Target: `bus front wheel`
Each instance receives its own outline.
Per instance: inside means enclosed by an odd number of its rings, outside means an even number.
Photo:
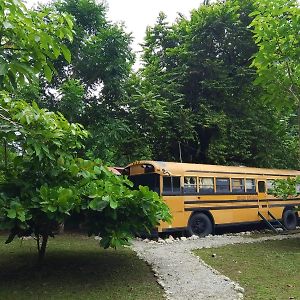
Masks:
[[[194,213],[190,218],[188,226],[188,231],[189,235],[196,235],[200,237],[204,237],[212,233],[213,231],[213,225],[211,220],[206,214],[202,213]]]

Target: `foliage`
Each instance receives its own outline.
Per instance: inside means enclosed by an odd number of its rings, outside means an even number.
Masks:
[[[69,121],[82,123],[89,131],[91,135],[85,143],[87,151],[89,157],[99,157],[106,163],[123,165],[134,159],[141,158],[146,151],[141,149],[142,143],[135,147],[135,143],[138,139],[134,126],[130,124],[124,100],[127,96],[126,86],[134,59],[134,55],[130,45],[132,39],[130,35],[126,33],[123,25],[109,21],[106,14],[107,9],[105,3],[87,0],[63,0],[54,2],[49,6],[61,13],[67,13],[73,16],[74,22],[74,41],[68,45],[72,56],[72,63],[67,63],[61,59],[56,60],[54,64],[58,74],[51,83],[42,83],[44,96],[43,101],[35,100],[40,105],[51,110],[62,112]],[[63,97],[58,101],[56,93],[49,94],[49,90],[61,91]],[[77,96],[77,88],[81,89]],[[74,81],[78,82],[75,88]],[[127,149],[129,144],[132,150]],[[132,156],[133,152],[137,154]]]
[[[69,79],[64,82],[61,86],[59,91],[60,93],[60,100],[58,101],[57,108],[70,122],[80,121],[84,112],[84,93],[85,95],[84,87],[79,80],[73,79]]]
[[[300,11],[299,2],[292,0],[278,0],[274,1],[255,1],[256,10],[251,14],[254,18],[251,24],[253,30],[255,41],[259,50],[255,53],[252,65],[257,69],[258,76],[256,83],[262,85],[267,93],[266,97],[271,101],[275,101],[278,106],[289,107],[295,103],[298,107],[300,104],[300,52],[299,47],[300,41],[299,37],[300,25]]]
[[[74,42],[69,46],[73,57],[71,64],[66,68],[60,67],[60,79],[69,78],[70,74],[84,83],[87,88],[93,89],[95,84],[101,84],[101,93],[97,93],[97,97],[101,98],[109,103],[114,100],[117,100],[122,92],[122,84],[129,72],[133,61],[133,55],[130,50],[129,44],[131,40],[130,35],[126,34],[122,25],[114,24],[108,21],[106,15],[106,7],[101,3],[97,3],[93,0],[62,0],[53,4],[62,13],[67,13],[73,16],[75,20],[74,29]]]
[[[26,82],[31,82],[37,73],[42,71],[49,82],[56,71],[51,61],[57,58],[62,54],[66,60],[70,62],[71,56],[67,47],[58,41],[64,38],[72,41],[72,31],[73,23],[71,18],[66,14],[59,15],[48,9],[43,10],[38,12],[28,11],[23,3],[19,0],[2,0],[0,3],[0,22],[1,26],[0,45],[0,88],[15,88],[19,82],[20,86]]]
[[[298,176],[294,178],[280,179],[274,181],[273,186],[271,192],[274,196],[279,197],[284,199],[288,199],[290,197],[295,197],[299,195],[300,194],[298,190],[297,191],[297,187],[300,183],[300,177]]]
[[[35,103],[31,106],[24,101],[16,101],[3,94],[0,100],[1,105],[8,113],[12,121],[18,124],[18,132],[1,133],[1,137],[5,137],[16,155],[6,172],[6,181],[2,184],[0,223],[3,229],[10,229],[11,233],[7,241],[12,241],[15,236],[20,236],[34,234],[37,238],[42,237],[43,241],[56,233],[59,224],[63,222],[72,212],[82,212],[85,216],[88,233],[102,236],[101,244],[106,248],[110,246],[115,247],[128,243],[128,239],[134,234],[143,231],[149,231],[158,224],[159,220],[169,220],[170,216],[167,207],[156,193],[152,192],[146,187],[141,187],[137,190],[131,190],[132,183],[124,178],[116,176],[109,171],[98,161],[92,161],[76,158],[83,148],[82,141],[89,134],[78,124],[71,124],[61,115],[39,108]]]
[[[16,60],[26,63],[26,80],[18,73],[3,79],[2,88],[7,90],[0,93],[0,139],[3,143],[4,163],[1,162],[0,182],[1,186],[0,197],[0,227],[11,231],[6,243],[10,242],[17,236],[35,235],[40,259],[44,257],[49,236],[54,236],[60,224],[70,215],[75,212],[84,214],[86,227],[90,234],[101,234],[102,238],[101,243],[103,247],[116,247],[128,243],[129,238],[137,232],[150,231],[161,220],[169,221],[170,217],[169,210],[157,194],[144,187],[140,187],[139,190],[132,190],[132,183],[125,178],[116,176],[107,170],[99,160],[85,160],[80,158],[84,150],[83,140],[88,137],[88,133],[79,123],[69,123],[62,114],[39,108],[34,101],[31,106],[28,101],[20,100],[22,92],[8,94],[16,85],[24,89],[31,78],[28,74],[38,73],[42,70],[55,70],[50,59],[56,59],[61,51],[68,61],[70,57],[69,50],[58,41],[66,36],[71,39],[71,32],[67,27],[64,35],[60,33],[62,23],[55,23],[60,20],[60,15],[53,15],[54,23],[50,23],[47,16],[52,16],[51,10],[47,9],[48,15],[42,10],[36,12],[28,11],[22,4],[20,11],[16,6],[17,2],[6,1],[1,8],[11,17],[17,10],[14,21],[15,38],[19,37],[25,47],[23,51],[17,51],[7,57],[7,65]],[[71,112],[77,104],[82,104],[83,88],[79,80],[65,80],[61,88],[60,109]],[[29,57],[27,51],[34,51],[28,46],[33,37],[38,42],[42,40],[41,44],[36,45],[38,53]],[[34,97],[39,95],[39,87],[35,87],[27,94]],[[27,18],[31,18],[34,22],[26,24],[32,26],[31,31],[22,22]],[[70,17],[62,15],[71,28]],[[46,78],[50,80],[51,76],[45,71]],[[35,32],[36,36],[32,37],[30,32]],[[35,30],[40,28],[42,32]]]
[[[144,65],[141,71],[141,82],[129,103],[135,124],[139,124],[140,136],[148,136],[153,146],[153,158],[161,160],[179,160],[179,144],[184,162],[194,162],[272,167],[295,168],[298,164],[297,156],[298,148],[297,135],[295,131],[294,108],[279,111],[271,104],[264,103],[261,99],[263,92],[259,86],[253,85],[257,76],[251,66],[251,58],[258,51],[249,28],[253,17],[248,17],[255,9],[252,1],[232,0],[203,6],[196,10],[192,11],[190,20],[179,16],[175,24],[169,25],[164,14],[160,14],[155,25],[147,29],[143,50]],[[146,122],[154,115],[157,126],[149,127]],[[155,98],[157,103],[162,103],[163,111],[158,109],[150,101]],[[156,111],[142,111],[147,102]],[[135,113],[140,111],[149,118],[144,118]],[[141,105],[132,99],[141,98]]]
[[[254,18],[251,24],[253,31],[256,45],[258,46],[258,50],[254,55],[254,59],[251,65],[256,68],[258,76],[254,82],[262,86],[266,93],[264,97],[269,103],[274,103],[280,109],[288,109],[298,107],[298,134],[300,139],[300,54],[299,46],[300,44],[299,34],[300,28],[300,9],[298,1],[288,0],[281,0],[277,1],[255,1],[256,10],[251,14]],[[275,182],[274,195],[286,198],[297,194],[295,189],[296,183],[300,183],[298,179],[279,180]],[[297,153],[299,154],[299,140],[298,143]]]
[[[274,103],[267,103],[262,99],[266,93],[260,85],[255,85],[258,75],[254,72],[251,61],[258,49],[253,39],[254,34],[249,27],[255,17],[253,13],[256,9],[252,1],[234,0],[202,6],[191,13],[190,19],[185,19],[180,15],[174,24],[168,24],[165,13],[160,13],[155,26],[147,28],[142,54],[143,66],[137,73],[130,72],[134,57],[130,46],[131,36],[125,33],[123,26],[108,21],[105,4],[84,0],[79,1],[65,0],[56,2],[50,6],[60,12],[72,14],[74,21],[74,42],[68,46],[73,57],[71,65],[58,58],[54,63],[59,75],[50,84],[41,81],[43,99],[34,99],[38,104],[49,109],[62,112],[70,122],[80,122],[91,132],[91,136],[85,142],[87,157],[99,157],[106,163],[117,165],[124,165],[131,161],[139,159],[180,160],[180,153],[184,162],[195,162],[285,168],[296,168],[299,164],[295,109],[294,105],[281,111]],[[61,97],[57,99],[57,91]],[[50,93],[53,88],[56,92]]]

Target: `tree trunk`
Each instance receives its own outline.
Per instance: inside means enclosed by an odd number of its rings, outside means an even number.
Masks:
[[[42,240],[41,245],[40,242],[40,237],[37,238],[38,250],[38,264],[39,268],[41,266],[44,259],[47,245],[49,235],[43,235],[41,236]]]

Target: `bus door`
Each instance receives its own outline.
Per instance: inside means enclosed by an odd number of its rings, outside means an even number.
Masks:
[[[269,210],[268,204],[266,190],[266,184],[265,180],[258,180],[258,208],[259,212],[264,213],[266,213],[263,215],[267,216],[268,208]]]

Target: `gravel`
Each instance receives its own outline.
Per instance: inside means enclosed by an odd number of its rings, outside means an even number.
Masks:
[[[272,236],[252,239],[249,233],[241,233],[236,235],[209,236],[201,239],[194,236],[188,239],[183,237],[175,239],[171,236],[165,240],[160,239],[156,242],[147,239],[143,240],[138,239],[134,241],[132,247],[139,257],[147,262],[152,268],[157,278],[157,282],[164,288],[167,299],[174,300],[204,299],[225,300],[232,300],[243,299],[244,288],[237,283],[215,270],[200,259],[191,252],[194,249],[217,247],[230,244],[259,242],[267,240],[291,238],[291,235],[282,235]],[[292,237],[300,237],[300,233],[292,235]]]

